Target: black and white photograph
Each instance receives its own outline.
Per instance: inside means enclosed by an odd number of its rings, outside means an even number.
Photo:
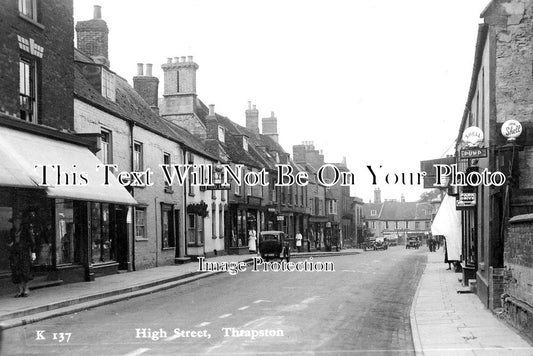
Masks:
[[[0,0],[0,355],[87,355],[120,356],[191,355],[496,355],[533,355],[533,0]]]

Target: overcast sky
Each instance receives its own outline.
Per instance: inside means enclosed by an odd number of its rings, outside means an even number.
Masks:
[[[410,200],[416,200],[423,191],[421,186],[392,185],[384,182],[385,173],[420,172],[419,160],[441,158],[452,145],[457,134],[470,82],[479,17],[489,0],[330,0],[326,1],[300,0],[150,0],[74,0],[75,21],[92,19],[94,5],[102,5],[102,16],[109,28],[109,55],[112,69],[131,83],[138,63],[154,63],[154,75],[163,81],[161,66],[168,57],[192,56],[199,67],[197,74],[197,92],[204,104],[215,104],[215,111],[244,126],[248,100],[256,104],[261,118],[276,112],[281,145],[292,154],[292,145],[313,140],[317,149],[322,149],[328,162],[340,162],[345,155],[350,170],[357,176],[357,185],[351,192],[367,201],[373,196],[372,176],[365,166],[372,165],[379,174],[378,182],[383,198],[400,198],[402,192]]]

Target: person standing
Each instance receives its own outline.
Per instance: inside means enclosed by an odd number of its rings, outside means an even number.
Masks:
[[[28,282],[32,279],[31,272],[31,264],[36,258],[35,252],[34,239],[30,223],[27,218],[23,218],[22,214],[19,213],[11,219],[13,226],[10,232],[11,241],[10,244],[10,266],[12,274],[12,282],[18,286],[19,292],[15,297],[27,297],[29,294]]]
[[[301,252],[302,242],[303,237],[301,233],[298,230],[295,237],[296,241],[297,252]]]
[[[255,254],[257,250],[256,244],[256,240],[257,238],[255,229],[251,229],[249,232],[248,244],[249,248],[249,253],[253,253]]]

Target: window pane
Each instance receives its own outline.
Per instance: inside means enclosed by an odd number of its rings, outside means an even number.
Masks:
[[[57,264],[74,263],[74,251],[80,248],[80,246],[76,246],[75,241],[74,215],[73,202],[71,201],[66,201],[62,199],[58,199],[56,205],[57,236],[56,245],[56,254]]]

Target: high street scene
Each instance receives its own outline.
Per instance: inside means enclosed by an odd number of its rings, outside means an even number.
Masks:
[[[533,355],[533,169],[530,163],[533,150],[533,0],[368,1],[240,0],[158,1],[0,0],[0,355],[452,355]]]

